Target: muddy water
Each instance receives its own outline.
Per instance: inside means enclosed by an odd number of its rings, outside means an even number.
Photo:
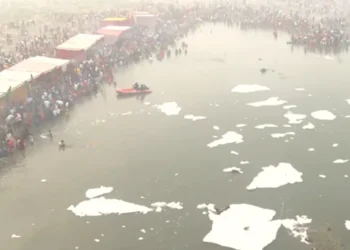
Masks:
[[[350,173],[349,164],[333,164],[336,159],[347,159],[349,144],[346,136],[349,121],[343,116],[350,115],[349,105],[345,102],[347,98],[349,58],[345,55],[338,57],[306,54],[296,49],[292,52],[285,42],[290,37],[282,35],[275,42],[271,32],[255,31],[243,32],[221,26],[206,25],[185,40],[189,45],[188,56],[173,57],[162,62],[144,62],[121,71],[115,76],[120,87],[127,87],[136,81],[149,85],[155,91],[143,100],[133,98],[117,100],[112,87],[106,86],[103,93],[77,106],[73,113],[70,121],[53,127],[55,140],[53,144],[40,138],[41,144],[24,162],[9,169],[3,169],[0,185],[1,212],[0,241],[8,250],[31,249],[219,249],[222,247],[202,242],[203,237],[211,230],[211,223],[207,216],[195,207],[202,203],[213,203],[222,208],[230,204],[246,203],[277,211],[276,219],[305,215],[313,219],[312,227],[318,229],[330,224],[335,235],[346,243],[348,234],[344,225],[346,219],[350,219],[346,192],[350,187],[349,179],[343,176]],[[182,202],[183,209],[165,209],[159,213],[120,215],[115,214],[93,217],[78,217],[66,209],[71,205],[76,205],[85,199],[85,191],[103,185],[115,189],[104,197],[122,200],[149,207],[154,201]],[[246,191],[247,187],[263,166],[276,165],[281,162],[286,162],[302,173],[303,182],[275,188]],[[285,127],[289,121],[283,116],[287,111],[282,106],[254,107],[245,104],[265,100],[272,97],[287,101],[286,105],[297,105],[291,112],[308,115],[301,123]],[[280,229],[277,238],[267,249],[308,249],[306,245],[288,235],[287,231]],[[243,143],[208,148],[207,144],[229,131],[235,131],[243,136]],[[232,93],[230,89],[240,84],[258,84],[267,87],[271,90],[246,94]],[[153,106],[175,101],[181,109],[178,115],[168,116]],[[328,110],[337,116],[333,121],[316,120],[309,114],[318,110]],[[223,169],[233,166],[240,167],[244,173],[235,175],[224,173]],[[71,147],[64,152],[58,152],[57,141],[63,138]],[[184,119],[188,114],[207,117],[196,122]],[[294,132],[294,136],[274,138],[270,134]],[[260,124],[275,124],[278,128],[255,129]],[[309,122],[315,125],[315,129],[301,129]],[[262,67],[269,69],[263,76],[259,71]],[[12,238],[13,233],[21,238]],[[299,92],[294,88],[305,88]],[[240,154],[229,154],[233,150]]]

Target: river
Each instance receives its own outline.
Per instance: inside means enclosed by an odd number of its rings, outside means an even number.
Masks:
[[[203,203],[213,203],[219,207],[245,203],[276,211],[275,218],[293,218],[297,215],[305,215],[313,220],[309,228],[320,230],[330,224],[333,234],[345,244],[350,243],[344,223],[350,216],[346,190],[350,190],[350,180],[344,176],[350,174],[349,163],[345,162],[350,147],[347,135],[349,124],[350,107],[345,100],[350,97],[348,79],[350,60],[346,54],[338,56],[305,55],[302,49],[291,51],[286,42],[290,37],[281,33],[275,42],[271,31],[243,31],[218,25],[208,24],[186,38],[189,47],[187,56],[172,57],[161,62],[143,62],[118,72],[116,79],[120,87],[128,87],[136,81],[149,85],[154,92],[141,100],[134,98],[116,99],[112,86],[105,86],[103,93],[77,106],[68,122],[53,126],[54,144],[39,137],[40,142],[22,163],[1,170],[0,194],[1,206],[0,242],[7,250],[110,249],[224,249],[217,245],[203,242],[203,238],[210,232],[212,224],[206,213],[196,207]],[[159,213],[89,216],[81,217],[66,209],[86,200],[85,191],[102,186],[115,188],[105,198],[118,199],[148,207],[156,201],[181,202],[183,209],[164,209]],[[246,188],[265,166],[276,166],[280,163],[289,163],[302,174],[302,182],[274,188],[259,188],[250,192]],[[307,245],[292,237],[288,231],[280,228],[276,239],[266,249],[311,249]],[[243,136],[243,141],[211,148],[207,145],[230,130]],[[243,84],[255,84],[268,87],[269,91],[246,93],[230,92],[234,87]],[[154,106],[175,101],[181,109],[178,115],[168,116]],[[251,106],[246,104],[261,101],[275,96],[288,103],[276,106]],[[333,120],[318,120],[309,115],[316,110],[328,110],[337,117]],[[284,116],[288,111],[306,115],[301,124],[289,124]],[[58,152],[57,141],[63,138],[70,147],[64,152]],[[244,174],[224,173],[223,169],[238,166]],[[271,133],[296,133],[282,138],[272,138]],[[207,118],[195,121],[183,118],[190,114]],[[256,129],[260,124],[275,124],[276,128]],[[315,129],[302,129],[307,123],[313,123]],[[285,110],[284,105],[297,105],[294,109]],[[345,164],[333,164],[336,159],[343,159]],[[264,75],[259,72],[261,68],[269,69]]]

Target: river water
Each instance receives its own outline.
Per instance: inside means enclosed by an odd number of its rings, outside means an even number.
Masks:
[[[105,85],[103,93],[77,106],[69,122],[53,125],[55,143],[39,138],[37,146],[24,162],[10,168],[2,169],[0,187],[1,211],[0,241],[5,250],[26,249],[87,249],[223,249],[217,245],[203,242],[203,238],[211,229],[212,223],[207,214],[197,208],[197,204],[212,203],[220,207],[245,203],[276,211],[275,218],[293,218],[297,215],[304,215],[312,219],[311,228],[318,231],[330,224],[333,234],[346,244],[348,240],[345,220],[350,219],[347,191],[350,187],[350,180],[344,176],[350,174],[349,163],[333,164],[336,159],[347,159],[349,148],[348,133],[350,108],[347,102],[349,56],[333,56],[305,55],[302,50],[291,50],[286,44],[289,36],[281,34],[276,42],[270,31],[241,31],[221,25],[204,25],[201,29],[185,38],[189,46],[189,54],[157,62],[144,62],[121,71],[115,76],[120,87],[129,87],[135,80],[148,85],[155,91],[143,100],[133,98],[116,100],[113,88]],[[156,201],[181,202],[183,209],[164,209],[159,213],[110,215],[78,217],[66,208],[86,200],[85,191],[102,186],[115,188],[105,198],[118,199],[148,207]],[[245,189],[265,166],[283,163],[289,163],[302,174],[302,182],[252,191]],[[293,238],[287,230],[280,228],[276,239],[266,249],[310,249],[308,245],[301,243],[299,238]],[[206,145],[230,130],[243,135],[242,143],[223,145],[211,148]],[[298,107],[288,110],[280,106],[250,106],[246,103],[263,101],[271,97],[276,97]],[[241,94],[230,91],[239,84],[256,84],[268,87],[268,91]],[[181,109],[178,115],[168,116],[154,106],[175,101]],[[328,110],[336,116],[335,120],[316,120],[309,114],[318,110]],[[307,115],[300,124],[289,124],[284,116],[288,111]],[[63,139],[72,147],[63,152],[58,152],[57,141]],[[223,169],[234,166],[240,167],[244,174],[224,173]],[[271,133],[295,132],[293,136],[288,135],[282,138],[272,138]],[[190,114],[208,118],[193,122],[183,117]],[[275,124],[277,128],[256,129],[259,124]],[[313,123],[314,129],[301,129],[308,123]],[[266,74],[259,73],[262,67],[269,69]],[[233,239],[234,233],[226,232]],[[238,155],[229,152],[236,151]]]

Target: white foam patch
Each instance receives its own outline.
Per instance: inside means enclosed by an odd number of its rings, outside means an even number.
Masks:
[[[272,106],[277,106],[282,105],[288,102],[284,100],[281,100],[277,97],[272,97],[268,99],[263,101],[251,103],[248,103],[247,105],[255,107]]]
[[[285,228],[289,230],[290,234],[295,238],[300,238],[301,242],[306,244],[310,244],[309,243],[307,240],[308,236],[307,231],[308,233],[308,223],[309,225],[312,221],[312,219],[308,218],[308,217],[304,215],[302,216],[296,216],[296,219],[284,219],[282,223]]]
[[[335,58],[330,56],[323,56],[324,59],[331,60],[335,60]]]
[[[243,165],[249,164],[249,161],[241,161],[240,164]]]
[[[333,162],[333,163],[338,164],[343,164],[348,162],[350,160],[346,159],[338,159],[334,161]]]
[[[131,115],[133,113],[130,111],[128,112],[126,112],[121,114],[122,116]],[[97,123],[99,123],[98,121]]]
[[[235,151],[230,151],[230,153],[235,155],[239,155],[239,153]]]
[[[40,137],[43,139],[47,139],[48,137],[48,136],[44,134],[40,134]]]
[[[42,184],[43,183],[47,182],[47,180],[45,179],[41,179]]]
[[[219,126],[213,126],[213,129],[216,130],[220,130]]]
[[[152,209],[148,207],[140,205],[135,204],[121,200],[115,199],[107,199],[104,197],[98,197],[100,198],[95,198],[87,200],[81,202],[75,207],[71,205],[67,210],[71,211],[77,216],[83,217],[84,216],[98,216],[112,214],[122,214],[137,213],[141,213],[145,214],[152,211]]]
[[[295,133],[293,132],[288,132],[284,133],[277,133],[271,134],[271,137],[276,138],[282,138],[288,135],[295,135]]]
[[[172,116],[177,115],[180,113],[181,109],[176,102],[166,102],[168,103],[164,103],[161,105],[155,105],[155,107],[168,116]]]
[[[347,230],[350,230],[350,221],[348,220],[345,221],[345,226]]]
[[[196,116],[191,114],[189,115],[185,115],[184,118],[190,120],[194,121],[206,119],[206,117],[202,116]]]
[[[255,128],[259,129],[272,128],[277,128],[278,126],[274,124],[263,124],[255,126]]]
[[[85,195],[87,196],[85,197],[92,199],[90,198],[94,198],[105,194],[111,193],[113,191],[113,187],[106,187],[102,186],[98,188],[89,189],[87,190]]]
[[[236,127],[239,128],[247,126],[246,124],[237,124]]]
[[[197,209],[203,210],[204,209],[208,209],[210,211],[216,211],[215,209],[215,205],[213,204],[206,204],[205,203],[197,205]]]
[[[237,133],[233,131],[230,131],[221,136],[221,138],[214,141],[208,144],[207,146],[210,148],[216,147],[222,145],[233,143],[237,144],[243,142],[243,137],[242,135]]]
[[[304,119],[308,116],[307,115],[301,114],[297,114],[293,113],[290,111],[288,111],[285,115],[284,113],[284,117],[288,119],[290,124],[300,124],[303,120]]]
[[[144,102],[144,105],[148,106],[148,105],[152,104],[149,102]]]
[[[212,222],[212,229],[203,239],[204,242],[213,243],[225,247],[242,250],[259,250],[264,248],[276,239],[277,233],[282,223],[282,220],[272,220],[276,213],[275,211],[246,204],[235,204],[230,206],[227,210],[218,215],[212,212],[209,212],[209,218]]]
[[[286,105],[282,107],[284,108],[282,109],[287,109],[285,110],[295,108],[298,106],[296,105]]]
[[[296,91],[305,91],[305,88],[295,88]]]
[[[305,125],[301,128],[306,129],[313,129],[316,127],[311,123],[309,123]]]
[[[276,167],[272,165],[266,167],[262,167],[263,171],[259,173],[247,187],[248,190],[253,190],[259,188],[277,188],[289,184],[300,183],[303,181],[301,177],[302,173],[297,171],[291,164],[287,163],[279,163]]]
[[[172,202],[168,203],[164,202],[154,202],[156,203],[152,203],[151,206],[156,208],[156,212],[161,212],[163,208],[168,208],[180,210],[184,208],[183,207],[181,203],[179,202]]]
[[[271,90],[268,87],[260,85],[254,84],[250,85],[246,84],[241,84],[243,85],[238,85],[234,87],[231,91],[231,92],[242,93],[249,93],[262,91],[266,91]]]
[[[338,147],[338,145],[339,144],[335,143],[331,146],[334,147]]]
[[[230,173],[234,173],[232,172],[243,174],[243,172],[240,168],[234,167],[229,167],[231,168],[227,168],[223,169],[223,172]]]
[[[11,238],[14,238],[12,239],[17,238],[21,238],[21,236],[20,235],[12,234]]]
[[[334,114],[327,110],[321,110],[313,112],[312,111],[311,116],[314,118],[320,120],[332,120],[336,119],[336,116]]]
[[[320,174],[319,177],[322,178],[326,178],[326,175]]]
[[[315,151],[315,149],[313,148],[309,148],[308,151]]]

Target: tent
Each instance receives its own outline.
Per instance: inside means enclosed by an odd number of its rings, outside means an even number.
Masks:
[[[112,26],[128,26],[132,25],[131,20],[131,19],[124,17],[109,17],[111,18],[106,18],[101,21],[101,27]]]
[[[82,61],[86,59],[86,52],[92,47],[103,39],[103,35],[83,34],[79,34],[69,39],[65,42],[56,47],[55,52],[55,56],[56,58],[67,59],[73,60]]]
[[[9,89],[11,88],[11,99],[16,100],[26,100],[28,92],[28,87],[26,86],[32,79],[36,79],[45,74],[51,72],[57,68],[65,70],[68,64],[69,64],[69,60],[58,59],[40,56],[36,56],[22,61],[19,63],[1,72],[0,73],[0,100],[7,95]]]
[[[104,40],[106,44],[113,44],[117,42],[119,40],[125,38],[131,38],[131,27],[129,26],[106,26],[97,31],[98,34],[104,35]]]
[[[149,30],[153,32],[155,29],[157,21],[157,19],[155,15],[145,14],[138,14],[134,15],[134,23],[139,26],[147,27]]]

